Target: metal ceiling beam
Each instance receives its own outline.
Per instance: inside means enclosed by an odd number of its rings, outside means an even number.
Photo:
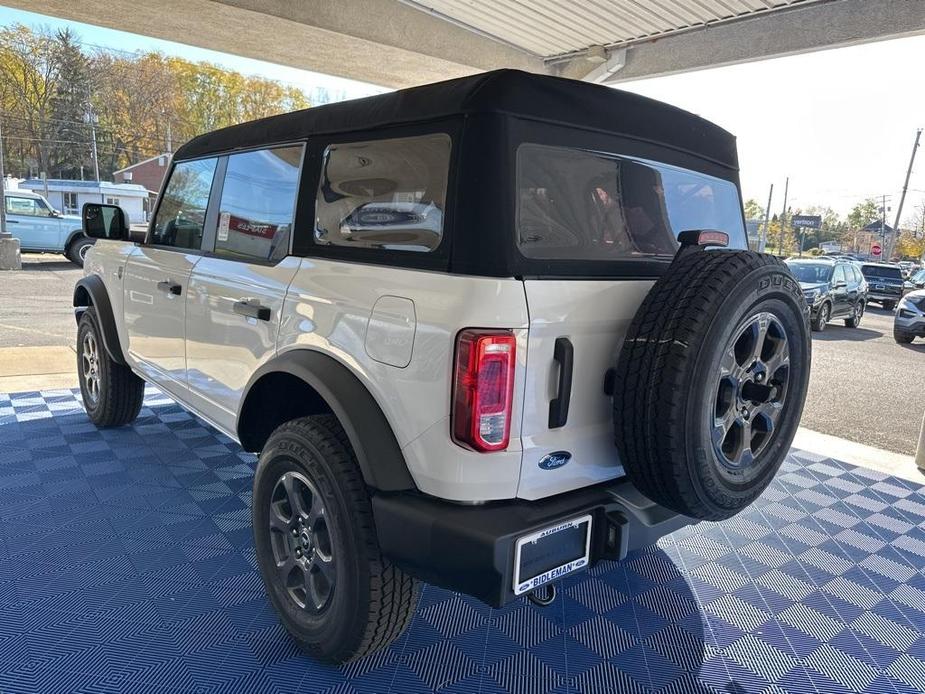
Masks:
[[[546,70],[541,58],[395,0],[146,0],[107,0],[103,2],[75,2],[71,0],[0,0],[0,4],[74,21],[91,24],[337,76],[398,88],[432,82],[504,66],[539,72]]]
[[[829,1],[797,6],[689,30],[663,37],[619,46],[627,49],[624,67],[610,75],[607,82],[612,83],[660,76],[798,54],[883,40],[925,34],[925,0],[827,0]],[[558,61],[550,67],[558,74],[582,80],[598,67],[579,56],[570,61]]]

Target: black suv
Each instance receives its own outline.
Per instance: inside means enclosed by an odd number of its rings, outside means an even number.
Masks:
[[[811,311],[812,327],[814,331],[822,331],[829,320],[833,318],[843,318],[847,327],[858,327],[868,300],[868,283],[856,265],[851,261],[837,257],[818,257],[810,259],[791,258],[786,261],[789,268],[799,282]]]
[[[900,266],[878,263],[863,263],[860,268],[869,285],[869,301],[880,303],[884,309],[892,311],[902,297],[904,281]]]

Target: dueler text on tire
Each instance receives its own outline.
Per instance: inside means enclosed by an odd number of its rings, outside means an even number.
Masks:
[[[77,357],[78,379],[85,409],[92,422],[99,426],[118,426],[130,423],[137,417],[142,405],[144,394],[144,381],[132,372],[130,368],[113,360],[105,349],[98,322],[99,318],[94,307],[89,306],[79,320],[77,336]]]
[[[655,501],[682,514],[701,519],[719,520],[733,515],[753,501],[767,487],[788,452],[800,420],[809,379],[811,348],[807,307],[799,285],[781,260],[754,252],[698,249],[680,253],[646,297],[630,326],[618,361],[614,395],[615,440],[627,475],[641,491]]]
[[[418,582],[389,563],[380,554],[367,488],[348,440],[336,418],[328,414],[297,419],[282,425],[272,434],[262,452],[255,475],[252,514],[257,560],[270,600],[287,630],[307,650],[333,662],[346,662],[388,645],[403,632],[412,619],[418,600]]]

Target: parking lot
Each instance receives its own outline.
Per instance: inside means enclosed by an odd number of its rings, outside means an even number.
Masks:
[[[812,430],[895,452],[910,455],[914,453],[925,402],[925,341],[919,339],[911,345],[900,346],[892,339],[892,314],[872,305],[857,329],[846,329],[840,321],[832,321],[823,333],[813,333],[814,343],[812,375],[802,425]],[[22,272],[0,274],[0,291],[5,300],[0,309],[0,348],[19,347],[73,347],[76,330],[71,304],[72,287],[83,272],[59,255],[24,254]]]

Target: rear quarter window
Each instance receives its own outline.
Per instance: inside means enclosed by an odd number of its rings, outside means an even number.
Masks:
[[[439,133],[421,136],[329,145],[325,151],[316,202],[315,243],[321,245],[426,253],[436,250],[442,241],[452,141],[448,134]]]
[[[894,279],[901,280],[902,276],[900,268],[896,267],[889,267],[873,265],[864,265],[862,268],[862,273],[868,278]]]
[[[594,260],[671,257],[677,249],[677,234],[687,229],[714,229],[729,233],[731,247],[746,248],[746,240],[740,198],[736,186],[728,181],[661,163],[580,149],[525,143],[517,149],[517,243],[524,257],[542,259]]]

